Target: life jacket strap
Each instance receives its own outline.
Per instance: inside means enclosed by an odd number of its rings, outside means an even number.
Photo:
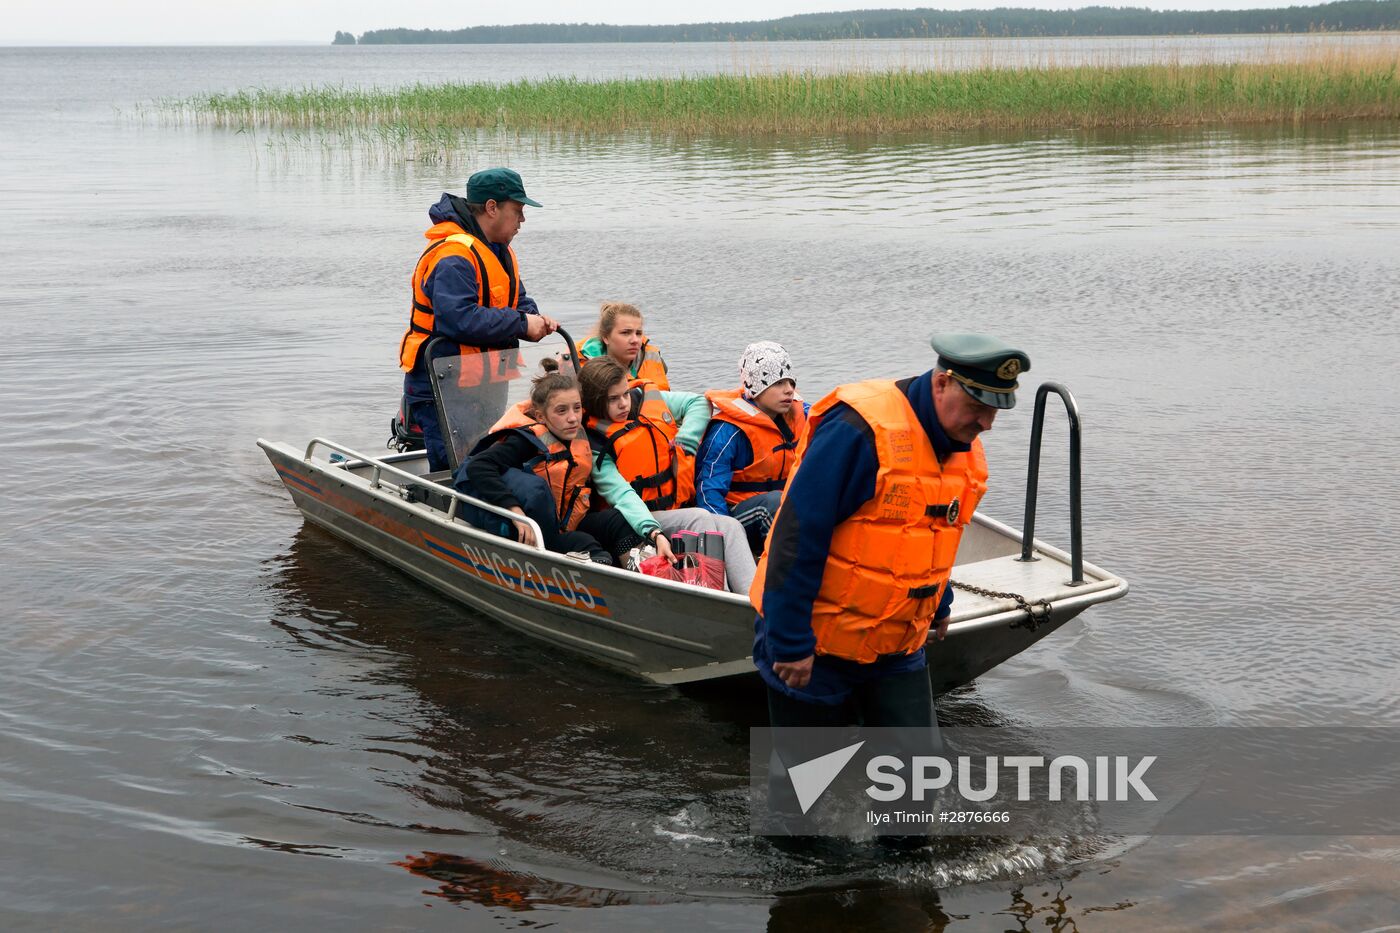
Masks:
[[[479,281],[477,305],[482,305],[489,303],[491,293],[487,268],[481,254],[473,241],[468,247],[473,256]]]
[[[675,460],[665,470],[651,476],[640,478],[631,482],[631,486],[644,500],[650,509],[656,511],[666,510],[672,508],[676,502],[677,485],[675,475]],[[648,490],[659,490],[669,484],[671,492],[648,499],[643,493]]]
[[[424,249],[419,258],[420,261],[430,253],[444,246],[450,239],[445,237],[430,242]]]
[[[729,487],[730,492],[753,492],[758,493],[781,490],[786,480],[778,479],[772,480],[750,481],[732,481]]]
[[[647,489],[658,488],[674,480],[674,462],[661,472],[634,480],[629,484],[639,492]]]
[[[415,299],[412,303],[412,312],[410,316],[410,332],[428,335],[433,333],[432,327],[419,324],[419,315],[425,315],[429,321],[433,321],[435,312],[431,306],[421,303]]]
[[[673,494],[668,494],[655,499],[647,500],[646,504],[651,511],[663,511],[668,510],[674,507],[676,503],[676,496]]]
[[[943,520],[952,525],[957,523],[961,510],[960,500],[956,496],[949,503],[929,506],[926,509],[926,514],[930,517]]]
[[[585,489],[582,485],[575,486],[567,502],[563,504],[557,519],[561,529],[565,526],[572,515],[579,498]]]
[[[640,420],[631,420],[623,423],[616,432],[609,434],[601,430],[591,429],[597,441],[601,443],[601,449],[599,443],[593,443],[594,449],[600,449],[615,461],[617,460],[617,442],[632,431],[644,426]]]

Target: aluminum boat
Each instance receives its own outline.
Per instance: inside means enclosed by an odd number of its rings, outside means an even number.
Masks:
[[[431,474],[422,450],[372,456],[322,437],[301,446],[258,440],[295,504],[308,520],[500,624],[586,658],[657,683],[679,684],[755,673],[751,659],[755,614],[746,597],[587,562],[498,536],[469,524],[462,515],[466,506],[515,519],[520,518],[453,489],[450,470]],[[963,685],[1036,643],[1091,606],[1123,596],[1128,588],[1126,581],[1082,559],[1079,510],[1079,424],[1073,397],[1062,387],[1047,382],[1037,392],[1031,442],[1025,526],[1020,532],[978,512],[964,533],[953,574],[957,595],[945,641],[929,643],[929,672],[936,695]],[[482,373],[500,375],[488,395],[499,414],[501,401],[523,398],[528,389],[528,349],[481,357],[446,357],[433,365],[439,412],[450,429],[454,464],[484,431],[485,419],[453,416],[480,404]],[[1072,549],[1069,553],[1033,539],[1040,442],[1046,401],[1050,393],[1061,395],[1070,417]]]

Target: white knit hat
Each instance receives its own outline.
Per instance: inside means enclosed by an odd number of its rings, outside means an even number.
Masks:
[[[770,341],[759,341],[746,347],[739,361],[740,378],[744,397],[752,400],[774,384],[786,379],[795,381],[791,359],[788,353],[780,344]]]

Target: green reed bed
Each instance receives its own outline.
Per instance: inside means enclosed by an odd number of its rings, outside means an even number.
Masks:
[[[245,91],[162,103],[163,109],[219,127],[294,130],[367,130],[381,135],[428,136],[481,127],[590,131],[643,129],[685,133],[828,133],[973,128],[1134,127],[1166,125],[1376,118],[1400,119],[1400,81],[1395,53],[1377,53],[1278,63],[993,69],[959,72],[907,71],[823,75],[788,73],[591,81],[563,78],[508,83],[419,85],[391,90],[337,88]]]

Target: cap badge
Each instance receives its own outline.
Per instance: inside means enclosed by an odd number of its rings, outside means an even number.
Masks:
[[[1000,365],[996,371],[996,375],[1003,380],[1014,380],[1020,373],[1022,369],[1020,358],[1012,357],[1006,360]]]

